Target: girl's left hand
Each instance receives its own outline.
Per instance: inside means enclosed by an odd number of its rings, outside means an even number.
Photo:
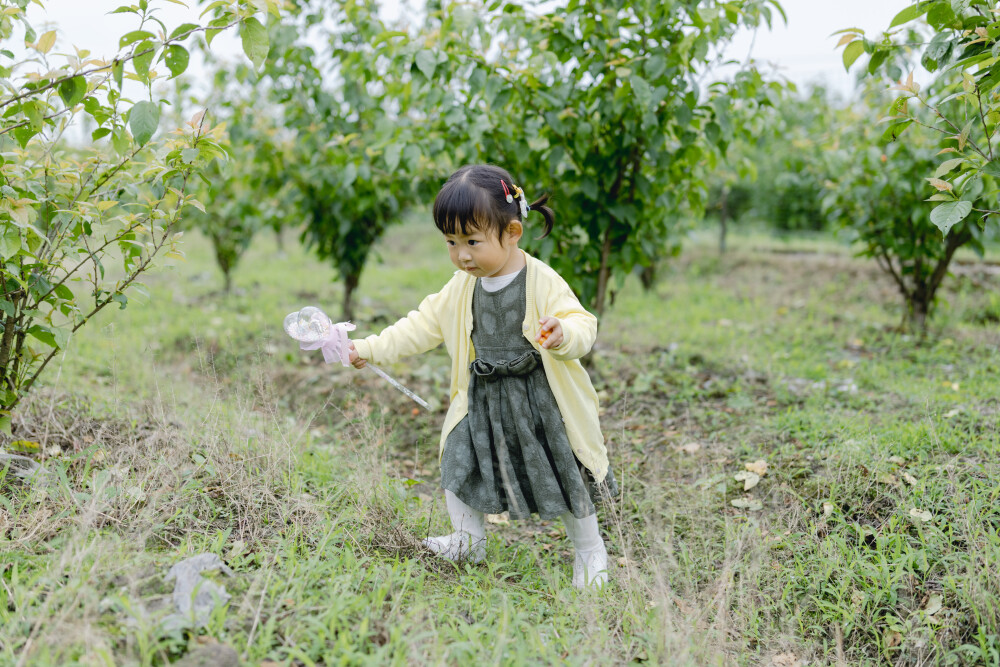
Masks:
[[[560,321],[556,317],[546,316],[539,320],[540,328],[539,334],[536,336],[536,340],[542,348],[547,349],[558,347],[564,340],[563,332]]]

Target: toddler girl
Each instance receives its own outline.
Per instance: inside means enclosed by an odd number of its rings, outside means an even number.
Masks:
[[[426,539],[424,545],[446,559],[480,562],[485,554],[484,513],[508,512],[511,519],[522,519],[535,512],[543,519],[562,518],[576,553],[572,583],[579,588],[602,586],[607,579],[607,552],[598,528],[594,502],[618,493],[599,425],[597,395],[579,358],[589,352],[596,338],[597,319],[583,308],[567,284],[553,269],[518,248],[528,210],[539,212],[546,219],[543,236],[551,232],[554,216],[545,196],[528,206],[524,194],[503,168],[487,165],[469,165],[455,172],[437,195],[433,209],[434,222],[445,238],[451,261],[459,270],[440,292],[426,297],[416,309],[380,334],[351,342],[351,361],[354,366],[391,363],[401,357],[431,350],[443,341],[452,360],[450,399],[441,439],[441,482],[455,533]]]

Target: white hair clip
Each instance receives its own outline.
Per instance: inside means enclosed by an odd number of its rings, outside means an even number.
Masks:
[[[523,219],[526,219],[530,207],[527,202],[523,190],[518,186],[512,183],[513,188],[515,193],[514,197],[519,199],[521,214]]]

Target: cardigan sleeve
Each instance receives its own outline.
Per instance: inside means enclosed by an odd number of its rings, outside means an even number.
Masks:
[[[425,297],[417,308],[377,335],[372,335],[362,339],[353,341],[358,354],[362,358],[376,364],[391,363],[404,357],[425,352],[436,347],[444,340],[440,316],[442,304],[448,299],[450,283],[439,292]]]
[[[561,277],[555,276],[556,281],[553,285],[545,302],[542,313],[559,319],[563,332],[563,342],[558,346],[547,351],[555,358],[564,361],[580,358],[587,354],[595,344],[597,333],[597,318],[583,307],[568,285]]]

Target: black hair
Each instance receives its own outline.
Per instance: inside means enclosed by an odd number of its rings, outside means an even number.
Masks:
[[[521,205],[514,189],[513,180],[507,171],[497,166],[480,164],[463,166],[452,174],[436,196],[433,208],[433,215],[436,226],[443,234],[468,233],[469,228],[486,232],[495,232],[501,240],[511,220],[523,221],[521,214]],[[538,211],[545,219],[544,233],[538,238],[543,238],[550,233],[554,220],[554,211],[546,205],[549,199],[548,194],[544,194],[530,205],[530,211]],[[511,202],[506,201],[508,192],[515,197]]]

